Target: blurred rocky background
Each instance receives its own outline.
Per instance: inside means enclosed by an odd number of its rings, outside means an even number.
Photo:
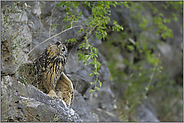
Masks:
[[[116,20],[119,25],[124,26],[124,30],[117,32],[112,30],[112,21],[108,25],[107,36],[104,40],[98,39],[93,33],[88,39],[89,43],[93,46],[97,48],[98,60],[101,64],[99,72],[99,79],[102,83],[102,87],[94,92],[88,92],[95,87],[89,83],[95,81],[95,77],[90,75],[93,70],[93,66],[89,65],[87,66],[79,60],[77,53],[80,45],[84,40],[83,38],[86,34],[82,32],[78,34],[79,28],[73,28],[57,36],[51,37],[65,30],[63,27],[66,23],[62,22],[67,12],[61,8],[57,9],[56,6],[59,2],[46,2],[42,1],[34,2],[14,2],[2,1],[1,4],[1,97],[1,121],[18,122],[37,122],[45,121],[50,122],[61,121],[65,122],[69,121],[80,122],[96,122],[134,121],[145,122],[175,121],[179,122],[183,121],[183,56],[183,6],[173,3],[173,7],[165,2],[135,2],[131,4],[129,8],[122,6],[111,7],[111,20]],[[21,80],[16,71],[20,64],[30,63],[41,54],[48,45],[59,40],[66,44],[68,51],[68,60],[64,71],[73,83],[75,89],[74,94],[74,99],[71,108],[67,108],[61,99],[50,98],[45,94],[33,86]],[[82,12],[82,16],[77,25],[86,28],[83,23],[87,18],[91,16],[91,10],[81,6],[77,9]],[[172,33],[170,37],[166,37],[161,33],[158,32],[160,22],[162,22],[170,29]],[[64,41],[72,38],[76,38],[78,43],[68,43]],[[160,18],[156,18],[158,13]],[[37,45],[44,41],[41,45]]]

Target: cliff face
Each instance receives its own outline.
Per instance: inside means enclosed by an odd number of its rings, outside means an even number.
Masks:
[[[88,77],[93,70],[93,66],[85,66],[82,62],[78,62],[77,52],[79,45],[83,40],[85,33],[78,33],[80,27],[87,28],[83,26],[83,24],[87,17],[91,16],[89,10],[82,8],[77,8],[83,12],[83,14],[77,25],[78,27],[71,29],[46,41],[50,37],[63,31],[64,24],[62,21],[66,15],[65,11],[62,8],[56,9],[55,5],[60,2],[26,2],[20,1],[15,8],[21,13],[13,13],[10,18],[14,20],[14,23],[9,25],[3,25],[7,20],[3,19],[7,13],[2,13],[2,22],[1,35],[4,35],[1,42],[1,117],[1,121],[22,121],[26,122],[43,121],[52,122],[57,121],[61,122],[72,121],[77,122],[100,121],[104,122],[111,121],[119,121],[117,113],[117,102],[116,97],[121,97],[124,92],[124,84],[116,88],[114,84],[111,80],[110,72],[107,66],[106,55],[111,55],[106,51],[111,50],[104,47],[104,42],[100,40],[93,34],[88,39],[90,44],[98,48],[98,60],[101,64],[99,78],[102,83],[102,87],[93,93],[89,92],[91,88],[95,88],[89,83],[96,80],[94,77]],[[48,45],[57,41],[60,40],[68,46],[68,59],[64,71],[66,75],[70,78],[74,86],[74,99],[72,104],[72,108],[68,109],[65,104],[61,99],[49,98],[46,94],[29,84],[20,82],[20,78],[16,72],[16,69],[19,64],[30,63],[42,53]],[[173,31],[173,38],[165,41],[161,40],[159,36],[155,33],[156,29],[154,28],[151,32],[147,32],[147,30],[141,30],[136,20],[132,19],[130,15],[133,14],[127,8],[119,7],[111,8],[111,19],[116,20],[119,24],[123,26],[128,33],[131,39],[136,39],[137,42],[142,42],[144,36],[145,43],[146,41],[151,48],[155,44],[155,40],[160,41],[156,45],[155,54],[161,54],[160,60],[162,60],[163,72],[167,74],[172,78],[181,78],[182,68],[183,49],[182,34],[182,19],[180,16],[178,22],[173,22],[168,25]],[[163,96],[160,96],[160,91],[150,93],[150,99],[142,101],[141,105],[137,108],[138,112],[134,118],[138,121],[155,121],[159,122],[158,113]],[[109,57],[119,60],[119,64],[114,64],[114,67],[118,70],[124,70],[128,67],[124,63],[124,59],[128,59],[129,61],[133,61],[135,52],[129,52],[124,50],[119,54],[114,54]],[[15,48],[11,45],[16,43],[9,37],[18,35],[17,40],[24,40],[24,44],[17,44]],[[140,13],[145,13],[141,16],[149,16],[151,21],[153,19],[151,11],[136,11]],[[3,9],[7,4],[7,8],[13,7],[14,2],[0,2]],[[119,40],[117,33],[110,32],[110,39]],[[64,40],[75,38],[77,39],[77,43],[67,44]],[[146,70],[151,68],[142,62],[142,63]],[[158,10],[169,14],[169,11],[165,11],[161,8]],[[52,28],[51,24],[57,25],[56,28]],[[174,109],[176,114],[179,112],[178,109]],[[182,116],[176,116],[177,120]],[[20,32],[16,32],[19,27]],[[37,45],[44,41],[41,45]],[[182,104],[182,100],[180,99],[180,103]],[[164,91],[161,92],[164,96]],[[152,24],[150,20],[149,24]],[[182,84],[179,80],[180,85]],[[35,49],[31,51],[34,47]],[[156,107],[157,113],[155,110]]]

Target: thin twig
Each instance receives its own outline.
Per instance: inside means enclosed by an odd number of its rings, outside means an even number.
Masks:
[[[42,27],[41,24],[42,26],[41,18],[41,14],[39,14],[39,20],[40,24],[39,37],[39,42],[40,44],[40,40]],[[39,1],[37,1],[37,5],[39,6]]]
[[[54,9],[55,9],[55,5],[52,11],[51,15],[47,21],[46,20],[45,24],[52,18]]]
[[[75,27],[71,27],[65,30],[60,32],[61,33],[56,34],[49,38],[45,40],[37,45],[32,49],[31,49],[27,55],[28,56],[35,48],[49,40],[65,32],[69,30],[77,27],[82,27],[80,26],[73,26]],[[16,72],[21,64],[19,64],[15,70]],[[20,62],[21,62],[21,61],[20,60]]]
[[[3,112],[1,113],[3,114],[11,109],[13,107],[9,108]]]
[[[160,56],[160,54],[158,54],[158,59],[154,67],[153,72],[150,78],[150,80],[147,87],[148,89],[149,87],[150,86],[154,76],[154,74],[158,65],[159,60]],[[148,90],[147,89],[147,91],[148,91]]]
[[[51,30],[52,18],[51,17],[50,22],[49,32],[49,36],[50,38]],[[51,16],[52,16],[52,15],[51,14]]]
[[[72,28],[71,27],[57,34],[56,34],[49,38],[45,40],[37,45],[32,49],[31,50],[27,55],[29,55],[35,48],[49,40],[63,33],[73,28],[79,27],[81,26],[76,26],[72,27]]]
[[[24,11],[26,7],[26,3],[25,2],[23,9],[23,10],[19,23],[18,31],[17,34],[19,33],[19,30],[21,22],[24,12]]]
[[[51,28],[52,20],[53,12],[55,7],[54,7],[51,13],[50,19],[50,23],[49,32],[49,36],[50,38]]]

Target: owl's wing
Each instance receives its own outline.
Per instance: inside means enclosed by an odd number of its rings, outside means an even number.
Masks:
[[[70,79],[66,76],[64,72],[63,71],[58,82],[56,86],[56,88],[60,88],[58,89],[59,91],[58,96],[62,98],[66,103],[69,108],[73,98],[73,85]]]
[[[66,83],[70,83],[73,90],[73,85],[70,79],[66,76],[64,72],[63,71],[61,75],[62,81],[64,81]]]

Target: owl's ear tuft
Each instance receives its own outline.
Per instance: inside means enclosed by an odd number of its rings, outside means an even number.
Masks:
[[[56,44],[58,47],[61,43],[62,45],[61,41],[57,41]]]

